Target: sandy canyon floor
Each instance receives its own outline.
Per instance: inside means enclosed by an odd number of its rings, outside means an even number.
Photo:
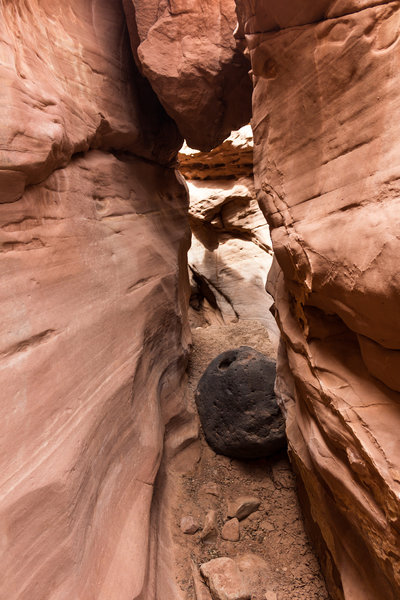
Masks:
[[[215,454],[201,437],[196,458],[190,470],[176,476],[173,531],[177,578],[185,598],[189,600],[196,600],[192,576],[192,564],[199,565],[217,557],[234,558],[252,590],[252,600],[329,600],[318,563],[305,533],[302,516],[296,494],[294,478],[286,452],[269,459],[246,461],[235,460]],[[257,322],[243,321],[232,325],[201,327],[193,329],[193,350],[189,367],[189,379],[188,392],[194,406],[194,393],[199,379],[210,361],[225,350],[243,345],[249,345],[269,356],[275,356],[268,338],[267,330]],[[261,501],[259,509],[248,517],[240,522],[240,541],[233,542],[222,539],[221,530],[227,515],[227,503],[241,496],[257,496]],[[214,539],[201,542],[200,531],[192,535],[183,533],[180,527],[182,517],[191,515],[202,527],[206,513],[210,510],[217,511],[218,527],[218,536]]]

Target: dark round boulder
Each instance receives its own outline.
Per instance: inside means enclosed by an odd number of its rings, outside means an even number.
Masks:
[[[215,452],[234,458],[247,459],[266,457],[284,448],[286,444],[285,427],[284,420],[275,398],[274,387],[276,372],[275,362],[251,347],[241,346],[240,348],[227,351],[221,354],[210,363],[200,380],[195,395],[196,402],[201,422],[206,439]]]

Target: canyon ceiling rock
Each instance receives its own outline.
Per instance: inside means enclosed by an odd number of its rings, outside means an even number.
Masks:
[[[269,288],[275,299],[276,314],[282,335],[277,374],[277,393],[286,415],[290,455],[299,477],[302,501],[332,596],[339,600],[394,600],[400,596],[400,542],[398,524],[400,509],[400,415],[399,378],[400,322],[397,311],[400,304],[399,239],[400,210],[399,195],[400,183],[398,100],[400,85],[398,22],[400,17],[399,3],[362,0],[307,2],[237,2],[241,21],[240,31],[245,34],[251,57],[253,77],[253,123],[255,155],[255,182],[261,206],[269,222],[276,259],[270,275]]]
[[[136,61],[142,73],[146,76],[168,114],[175,120],[182,135],[191,147],[209,150],[223,141],[234,130],[248,122],[251,114],[251,82],[248,75],[249,67],[248,59],[241,50],[241,43],[233,35],[237,20],[234,0],[170,0],[166,2],[159,0],[123,0]]]
[[[249,347],[243,346],[237,349],[226,351],[214,359],[207,368],[199,382],[195,396],[197,406],[204,433],[207,441],[214,451],[235,458],[248,459],[268,456],[284,448],[286,444],[284,429],[284,421],[276,401],[274,392],[275,374],[275,363],[259,352]]]

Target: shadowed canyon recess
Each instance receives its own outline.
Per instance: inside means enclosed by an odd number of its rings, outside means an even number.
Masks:
[[[0,242],[1,278],[0,395],[2,420],[0,440],[0,599],[11,600],[203,600],[207,599],[306,600],[397,600],[400,596],[400,284],[399,39],[400,3],[396,0],[171,0],[0,0]],[[195,408],[194,391],[201,374],[217,354],[246,345],[276,360],[275,394],[285,421],[290,467],[285,454],[243,463],[214,453],[204,442]],[[259,501],[258,508],[241,520],[227,505]],[[326,591],[303,527],[303,518],[326,583]]]

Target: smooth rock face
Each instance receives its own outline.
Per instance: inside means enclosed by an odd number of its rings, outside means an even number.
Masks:
[[[127,151],[158,162],[167,162],[173,158],[180,141],[175,124],[168,118],[146,82],[138,73],[133,64],[123,14],[120,8],[111,5],[103,0],[96,2],[92,0],[82,3],[77,0],[69,0],[65,6],[75,18],[55,12],[59,2],[52,3],[29,0],[30,9],[19,6],[21,2],[6,3],[1,6],[1,21],[2,57],[0,99],[2,107],[0,173],[2,202],[11,202],[21,197],[25,186],[43,181],[57,168],[66,166],[73,155],[94,148],[117,151]],[[57,39],[57,44],[50,44],[49,39]]]
[[[399,198],[400,168],[398,102],[400,84],[398,23],[400,16],[399,4],[364,0],[303,2],[279,1],[249,3],[237,0],[251,55],[254,78],[253,117],[256,186],[260,203],[269,222],[277,262],[271,272],[269,290],[274,296],[283,341],[278,358],[277,394],[286,413],[290,454],[301,483],[302,501],[333,598],[351,600],[394,600],[400,596],[400,543],[398,525],[400,510],[400,408],[398,359],[400,347],[400,273],[398,268],[400,207]]]
[[[2,110],[0,129],[0,293],[1,319],[0,354],[1,424],[0,447],[0,598],[7,600],[127,600],[158,597],[178,599],[166,554],[160,562],[156,543],[167,546],[168,540],[160,513],[165,503],[164,484],[152,485],[163,464],[165,425],[165,448],[172,450],[177,438],[185,440],[185,430],[178,431],[169,423],[179,414],[181,423],[189,421],[179,394],[188,342],[185,320],[187,279],[185,254],[188,247],[187,194],[181,179],[168,165],[180,144],[176,128],[134,66],[123,13],[118,2],[84,0],[46,1],[2,2],[0,9],[0,103]]]
[[[240,51],[241,44],[233,35],[237,20],[234,0],[172,0],[168,3],[160,0],[123,0],[134,52],[138,66],[147,78],[167,112],[176,122],[181,133],[191,147],[203,150],[209,150],[223,141],[233,129],[237,129],[249,121],[251,114],[251,82],[248,75],[249,67],[248,58]]]
[[[271,455],[285,446],[284,421],[275,399],[274,389],[275,377],[275,362],[250,347],[243,346],[237,349],[224,352],[211,362],[199,382],[195,397],[201,422],[207,441],[216,452],[236,458],[256,458]]]
[[[215,600],[250,600],[251,595],[237,565],[233,559],[223,557],[212,560],[200,566],[200,572],[205,579],[211,591],[212,595]]]

